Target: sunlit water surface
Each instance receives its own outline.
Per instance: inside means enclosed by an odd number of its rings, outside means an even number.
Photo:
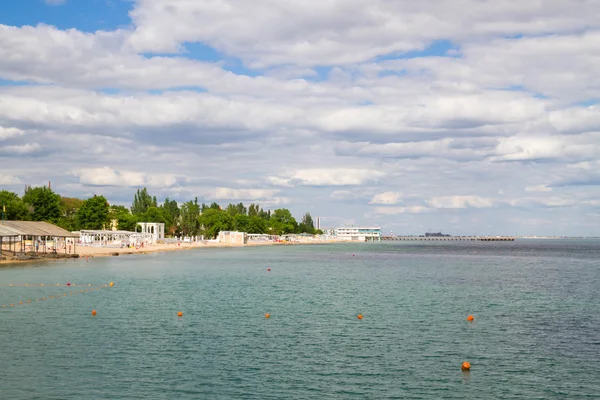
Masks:
[[[510,243],[388,243],[306,246],[282,246],[201,250],[0,267],[0,305],[8,305],[0,310],[0,399],[246,399],[527,398],[600,398],[600,241],[521,241]],[[73,295],[68,293],[105,284],[113,280],[115,286]],[[470,361],[471,373],[460,372],[461,362]],[[470,313],[476,318],[471,324],[465,320]],[[75,283],[77,287],[64,287],[65,282]]]

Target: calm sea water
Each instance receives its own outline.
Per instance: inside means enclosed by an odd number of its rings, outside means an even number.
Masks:
[[[424,399],[477,398],[572,399],[600,397],[600,241],[524,241],[510,243],[382,243],[350,245],[253,247],[240,249],[204,249],[192,251],[0,267],[0,303],[9,307],[0,309],[0,399],[34,399],[374,399],[403,398]],[[114,281],[116,286],[71,296],[69,291],[102,284]],[[462,373],[459,367],[464,360],[472,363],[471,373]],[[15,285],[46,283],[45,287],[4,286],[11,283]],[[68,281],[79,285],[75,288],[55,287]],[[465,320],[470,313],[476,317],[472,324]]]

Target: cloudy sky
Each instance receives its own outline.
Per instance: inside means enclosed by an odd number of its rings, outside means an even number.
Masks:
[[[298,217],[305,211],[322,218],[322,225],[377,224],[386,232],[414,234],[431,230],[459,234],[533,234],[600,235],[600,0],[452,0],[286,0],[18,0],[0,4],[0,188],[22,192],[24,184],[40,185],[52,180],[53,189],[65,196],[105,195],[113,203],[130,205],[135,189],[145,186],[160,199],[168,196],[179,201],[255,202],[267,208],[287,207]]]

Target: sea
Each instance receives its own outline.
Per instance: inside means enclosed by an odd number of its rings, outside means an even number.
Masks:
[[[513,242],[407,242],[220,248],[0,266],[0,308],[0,340],[0,400],[134,399],[600,399],[600,240],[517,240]],[[460,370],[464,361],[472,365],[469,371]]]

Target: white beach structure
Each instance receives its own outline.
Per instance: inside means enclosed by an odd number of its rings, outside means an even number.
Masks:
[[[237,244],[240,245],[247,244],[248,238],[247,233],[243,232],[233,231],[220,231],[218,237],[218,242],[221,243]]]
[[[118,248],[126,246],[135,246],[155,244],[164,240],[164,223],[152,223],[145,222],[136,224],[136,232],[120,230],[83,230],[79,231],[79,243],[81,246],[104,247],[113,247]],[[137,232],[139,225],[141,232]]]
[[[347,241],[381,241],[381,227],[377,227],[369,226],[371,227],[349,226],[351,227],[344,226],[335,229],[334,236],[336,240]]]
[[[144,236],[150,238],[150,244],[155,244],[160,241],[164,241],[165,237],[165,223],[142,222],[138,222],[136,228],[136,234],[139,226],[141,230],[140,234],[141,232]]]

